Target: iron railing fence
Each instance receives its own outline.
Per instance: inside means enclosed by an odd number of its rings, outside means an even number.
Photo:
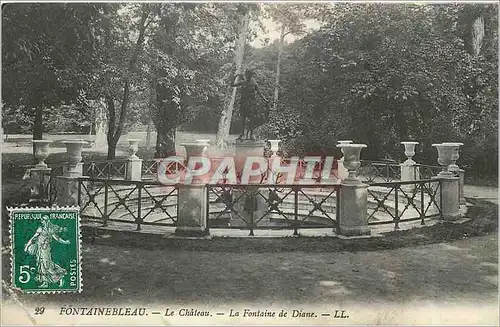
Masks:
[[[438,175],[443,169],[443,167],[439,166],[417,164],[416,166],[415,164],[415,178],[416,180],[420,180],[429,179]]]
[[[367,215],[368,215],[368,225],[389,224],[395,224],[395,229],[399,229],[399,223],[401,222],[421,220],[421,225],[425,225],[425,218],[436,217],[442,217],[441,202],[442,191],[440,178],[415,181],[380,183],[372,183],[368,189],[368,198],[369,206]]]
[[[78,178],[78,203],[81,208],[81,216],[90,220],[102,222],[103,226],[107,226],[109,221],[136,224],[137,230],[141,230],[141,225],[175,226],[177,219],[177,203],[178,187],[174,185],[166,186],[153,181],[130,181],[106,179],[98,179],[87,177]]]
[[[248,229],[252,236],[257,229],[284,229],[293,230],[296,236],[299,229],[314,228],[330,228],[339,232],[341,184],[258,184],[254,185],[230,184],[206,184],[207,228],[238,229]],[[80,177],[78,181],[78,203],[81,208],[81,216],[89,220],[101,222],[105,226],[111,221],[136,224],[138,231],[142,225],[176,226],[178,214],[178,195],[179,185],[163,185],[153,181],[131,181]],[[426,218],[442,217],[441,203],[442,191],[440,178],[416,181],[379,183],[372,183],[368,190],[368,200],[367,221],[369,225],[394,224],[394,228],[399,229],[400,222],[420,221],[423,226]],[[53,202],[54,196],[48,197]]]
[[[252,235],[254,229],[292,229],[296,235],[301,228],[333,228],[338,231],[340,200],[340,184],[287,184],[282,178],[275,184],[264,183],[257,185],[225,184],[207,184],[207,227],[248,229]],[[143,181],[125,181],[127,162],[123,160],[84,163],[83,172],[85,176],[78,179],[78,200],[82,210],[82,216],[92,220],[100,221],[106,226],[109,220],[136,224],[138,230],[143,225],[175,226],[177,219],[177,203],[178,187],[174,185],[162,185],[150,178],[157,173],[159,160],[142,161]],[[369,225],[392,224],[399,229],[399,222],[420,220],[425,225],[425,218],[442,216],[439,198],[441,194],[441,184],[439,179],[430,179],[441,171],[443,167],[424,165],[415,165],[415,178],[420,177],[420,180],[403,182],[394,179],[400,177],[399,164],[388,162],[363,161],[357,174],[362,181],[369,184],[368,197],[369,206],[367,216]],[[58,192],[57,176],[64,175],[64,165],[49,165],[50,170],[40,172],[42,176],[39,180],[40,203],[48,205],[56,204]],[[187,169],[184,163],[171,162],[166,171],[174,173]],[[253,202],[258,203],[257,210],[249,211]],[[320,163],[317,167],[319,174],[322,167]]]
[[[185,160],[181,163],[176,161],[172,161],[167,163],[163,163],[163,159],[149,159],[147,160],[143,160],[141,170],[143,180],[144,179],[149,179],[156,178],[158,171],[159,165],[165,165],[165,174],[174,174],[185,171],[187,162]]]
[[[114,178],[119,179],[125,179],[127,171],[127,161],[124,159],[118,159],[114,160],[91,161],[83,163],[83,175],[98,179],[101,178],[105,178],[110,179]]]
[[[248,229],[253,236],[255,229],[294,229],[294,235],[298,234],[298,229],[309,228],[329,228],[338,229],[338,222],[339,196],[340,184],[327,185],[323,184],[280,184],[258,185],[226,184],[207,184],[207,226],[221,228]]]
[[[356,172],[356,176],[363,182],[368,184],[380,182],[390,182],[401,179],[401,172],[400,165],[395,162],[373,161],[361,160],[361,163],[359,167]]]

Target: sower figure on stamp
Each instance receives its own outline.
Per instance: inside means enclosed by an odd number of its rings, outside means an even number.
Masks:
[[[255,79],[253,70],[247,69],[244,75],[240,74],[236,75],[231,86],[234,87],[240,87],[241,96],[240,101],[240,111],[242,119],[242,131],[237,140],[247,139],[254,140],[253,133],[254,129],[259,125],[259,117],[262,121],[262,116],[268,114],[269,102],[261,92]],[[266,112],[262,113],[257,104],[256,94],[259,95],[265,104]],[[246,125],[249,127],[245,130]],[[246,123],[248,118],[248,126]]]
[[[45,215],[41,219],[41,224],[34,234],[29,240],[25,246],[24,250],[31,255],[34,255],[36,259],[36,269],[37,275],[35,279],[42,284],[39,287],[43,288],[48,287],[48,283],[58,283],[62,287],[63,278],[67,273],[66,269],[63,268],[56,264],[52,259],[51,242],[54,240],[62,244],[70,244],[70,240],[63,240],[58,234],[64,231],[64,228],[58,226],[50,222],[49,217]]]

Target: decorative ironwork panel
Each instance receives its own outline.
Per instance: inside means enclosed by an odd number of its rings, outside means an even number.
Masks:
[[[315,184],[309,185],[291,184],[253,185],[229,184],[222,185],[208,185],[208,201],[209,223],[212,227],[250,229],[252,235],[254,229],[292,229],[296,232],[301,228],[332,228],[336,226],[337,201],[339,194],[340,185],[327,185]]]
[[[123,160],[106,160],[108,161],[94,162],[90,162],[84,163],[83,171],[83,175],[98,179],[101,178],[105,178],[110,179],[115,178],[124,179],[126,175],[127,161]]]
[[[359,168],[357,169],[356,174],[360,179],[362,181],[369,184],[375,183],[386,182],[390,182],[401,179],[400,165],[393,162],[386,162],[366,161],[362,160]]]
[[[441,216],[441,209],[439,199],[441,192],[440,180],[436,179],[428,180],[382,183],[371,183],[368,192],[368,212],[367,214],[368,224],[394,224],[397,230],[400,222],[408,221],[421,220],[421,224],[425,225],[425,218]]]

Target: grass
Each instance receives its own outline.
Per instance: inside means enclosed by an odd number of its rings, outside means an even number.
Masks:
[[[467,175],[467,171],[466,173],[465,180],[464,179],[465,184],[473,185],[477,186],[481,186],[498,187],[498,177],[496,176],[473,176]]]

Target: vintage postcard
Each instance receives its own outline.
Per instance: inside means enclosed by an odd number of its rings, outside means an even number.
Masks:
[[[388,1],[173,1],[76,2],[2,2],[1,179],[2,270],[1,325],[131,325],[271,325],[322,326],[349,325],[499,325],[498,254],[498,1]]]

